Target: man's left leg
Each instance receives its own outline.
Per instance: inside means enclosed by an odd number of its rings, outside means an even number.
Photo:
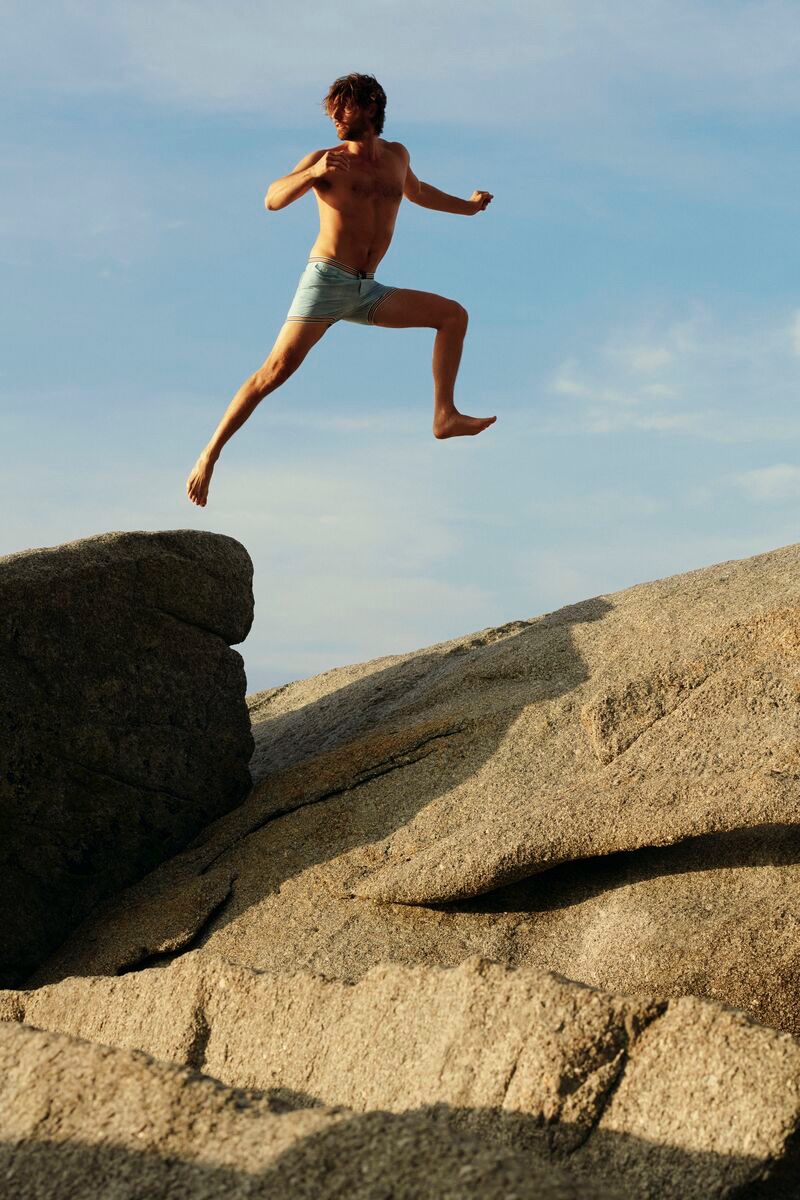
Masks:
[[[390,328],[430,327],[436,330],[433,353],[434,399],[433,433],[438,438],[477,434],[495,421],[495,416],[478,418],[459,413],[454,404],[454,387],[468,321],[467,311],[456,302],[435,294],[407,289],[396,289],[379,303],[372,320],[373,325]]]

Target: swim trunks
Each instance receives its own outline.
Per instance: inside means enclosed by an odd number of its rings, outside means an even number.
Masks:
[[[384,299],[397,289],[376,282],[372,272],[359,272],[332,259],[312,256],[302,274],[286,320],[291,322],[306,321],[330,324],[340,320],[364,324],[374,324],[375,314]]]

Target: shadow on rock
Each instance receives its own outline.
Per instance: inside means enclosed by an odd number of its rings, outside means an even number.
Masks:
[[[0,1166],[9,1194],[35,1200],[68,1195],[75,1200],[94,1200],[100,1191],[121,1200],[160,1195],[191,1196],[193,1200],[210,1200],[283,1196],[290,1200],[443,1200],[518,1198],[528,1200],[713,1200],[718,1197],[787,1200],[797,1197],[798,1145],[776,1164],[738,1155],[693,1151],[598,1129],[573,1154],[555,1160],[546,1156],[547,1130],[521,1117],[492,1110],[458,1110],[436,1105],[402,1114],[372,1112],[360,1115],[331,1114],[333,1123],[277,1151],[273,1143],[291,1138],[290,1131],[250,1146],[253,1137],[216,1143],[213,1136],[185,1147],[163,1150],[85,1141],[41,1142],[29,1140],[0,1143]],[[293,1117],[271,1117],[274,1126]]]
[[[459,903],[438,906],[442,911],[472,913],[543,913],[568,908],[598,896],[638,883],[658,878],[732,868],[800,865],[800,826],[793,824],[769,824],[705,835],[664,847],[650,847],[568,862],[489,893]]]
[[[253,713],[256,751],[251,769],[257,785],[248,800],[232,813],[207,827],[187,851],[95,911],[54,957],[34,973],[25,986],[38,986],[70,974],[114,974],[162,960],[203,944],[208,937],[301,874],[320,867],[319,886],[329,895],[351,895],[354,879],[384,861],[387,839],[398,832],[414,841],[407,827],[434,801],[470,780],[493,757],[519,713],[534,702],[558,700],[588,679],[587,668],[571,634],[575,624],[601,621],[613,608],[605,598],[594,598],[526,622],[517,622],[402,658],[380,669],[344,668],[313,681],[323,688],[343,676],[358,676],[289,712],[267,716],[286,688],[273,690]],[[304,811],[325,804],[325,818]],[[292,814],[291,827],[277,819]]]

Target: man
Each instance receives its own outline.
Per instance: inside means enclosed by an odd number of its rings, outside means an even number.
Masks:
[[[374,76],[351,74],[334,81],[325,98],[324,107],[334,124],[341,146],[315,151],[303,158],[290,174],[270,184],[264,203],[269,211],[278,211],[313,189],[319,206],[320,229],[285,322],[266,361],[238,390],[187,480],[187,494],[194,504],[205,506],[212,473],[223,446],[250,416],[261,400],[289,378],[333,322],[340,320],[391,328],[430,327],[436,330],[433,353],[434,399],[433,434],[438,438],[477,434],[495,421],[495,416],[476,418],[458,412],[453,394],[468,318],[461,304],[432,293],[384,286],[374,279],[374,271],[389,248],[402,196],[423,207],[468,216],[484,211],[493,198],[487,191],[474,191],[469,200],[458,199],[418,180],[410,166],[409,153],[402,144],[381,139],[387,97]]]

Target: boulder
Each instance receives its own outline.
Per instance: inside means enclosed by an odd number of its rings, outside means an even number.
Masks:
[[[203,812],[188,845],[117,894],[95,892],[93,909],[20,987],[0,992],[0,1171],[26,1195],[95,1194],[97,1177],[122,1198],[144,1190],[202,1195],[373,1196],[624,1197],[629,1200],[712,1200],[729,1196],[797,1197],[800,1168],[800,1042],[783,1030],[800,1034],[800,545],[637,587],[406,655],[336,670],[251,697],[254,791],[232,811]]]
[[[670,996],[697,994],[746,1010],[758,1020],[800,1035],[800,757],[799,546],[647,584],[397,658],[343,668],[249,698],[256,741],[253,795],[233,813],[204,830],[193,845],[88,922],[33,978],[38,984],[74,973],[116,973],[196,945],[257,968],[290,972],[302,968],[353,981],[381,962],[450,966],[475,953],[509,964],[549,969],[612,991]]]
[[[0,929],[0,981],[7,985],[22,980],[99,901],[124,887],[185,846],[205,824],[239,804],[250,788],[248,762],[253,745],[244,695],[245,681],[241,657],[228,647],[246,637],[252,618],[252,565],[244,548],[230,538],[203,532],[177,531],[157,533],[111,533],[47,549],[26,551],[0,559],[0,703],[4,739],[0,755]]]
[[[100,1046],[20,1025],[0,1027],[0,1171],[5,1195],[40,1200],[69,1196],[73,1200],[95,1200],[98,1195],[130,1200],[148,1196],[190,1197],[194,1200],[269,1200],[278,1195],[298,1200],[369,1200],[390,1195],[397,1200],[471,1200],[475,1195],[494,1200],[623,1200],[615,1188],[575,1181],[569,1173],[534,1156],[486,1144],[462,1128],[447,1111],[428,1110],[400,1115],[383,1112],[359,1114],[316,1106],[298,1108],[266,1094],[225,1087],[213,1078],[157,1061],[144,1054]]]
[[[130,973],[120,978],[69,979],[35,991],[0,994],[0,1017],[152,1055],[207,1072],[230,1087],[252,1089],[286,1107],[342,1107],[366,1115],[380,1109],[420,1121],[436,1113],[447,1116],[446,1155],[453,1135],[478,1138],[468,1160],[478,1172],[491,1146],[565,1168],[587,1188],[618,1190],[628,1200],[712,1200],[732,1195],[788,1196],[787,1183],[800,1174],[800,1041],[755,1024],[745,1016],[693,998],[664,1002],[616,997],[541,972],[513,970],[474,957],[452,970],[378,966],[354,986],[306,973],[290,976],[257,972],[196,951],[166,967]],[[220,1104],[206,1100],[197,1118],[192,1100],[199,1090],[189,1088],[178,1119],[211,1124]],[[392,1172],[379,1164],[383,1148],[373,1144],[368,1167],[388,1190]],[[420,1147],[433,1178],[442,1165],[431,1143]],[[295,1195],[284,1178],[281,1194]],[[57,1087],[49,1068],[48,1087]]]

